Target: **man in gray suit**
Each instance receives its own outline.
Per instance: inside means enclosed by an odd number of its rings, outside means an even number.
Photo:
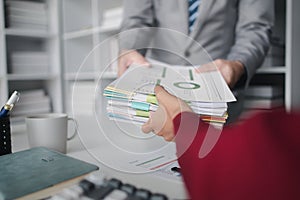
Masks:
[[[129,65],[134,62],[139,64],[148,63],[144,57],[146,54],[153,58],[170,64],[181,65],[203,65],[212,60],[223,76],[228,85],[233,89],[242,88],[246,88],[250,80],[255,73],[256,69],[261,65],[268,50],[270,30],[273,22],[273,0],[198,0],[197,16],[192,29],[189,29],[189,0],[124,0],[124,19],[122,25],[122,31],[128,31],[121,33],[120,38],[121,56],[119,60],[119,67],[118,76],[122,75]],[[151,30],[150,27],[157,27],[160,29]]]

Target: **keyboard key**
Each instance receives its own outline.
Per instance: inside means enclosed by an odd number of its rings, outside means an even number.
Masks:
[[[56,195],[51,197],[50,200],[72,200],[63,194],[59,193],[60,194],[56,194]]]
[[[77,196],[81,196],[84,192],[82,188],[78,185],[74,185],[69,188],[64,189],[63,191],[65,191],[71,193],[72,193]]]
[[[151,194],[151,192],[147,190],[143,189],[140,189],[136,190],[136,191],[134,195],[135,196],[139,197],[146,200],[150,198]]]
[[[87,196],[83,196],[78,199],[79,200],[93,200],[93,199],[86,197]]]
[[[150,200],[167,200],[168,199],[165,195],[161,194],[152,194],[150,198]]]
[[[140,197],[134,196],[129,196],[125,199],[128,200],[143,200],[145,199]]]
[[[125,200],[127,198],[128,194],[125,192],[121,190],[113,190],[110,194],[105,197],[104,200]]]
[[[131,184],[124,184],[119,180],[115,178],[108,180],[104,178],[102,174],[99,174],[95,176],[86,176],[84,180],[80,181],[79,183],[68,188],[64,189],[55,195],[50,198],[50,200],[110,200],[169,200],[164,194],[156,193],[152,194],[149,190],[138,188]]]
[[[124,184],[121,186],[121,190],[125,191],[126,192],[130,195],[133,195],[136,190],[135,186],[128,184]]]
[[[85,178],[87,180],[95,184],[95,186],[100,186],[104,184],[105,180],[104,175],[102,174],[91,174]]]
[[[117,189],[119,189],[121,187],[122,183],[121,181],[114,178],[110,179],[107,183],[109,185]]]
[[[114,188],[110,186],[106,186],[102,187],[98,187],[93,190],[87,194],[85,195],[92,199],[96,199],[96,200],[100,199],[99,200],[104,198],[105,197],[114,190]]]
[[[63,190],[62,191],[60,194],[57,194],[63,196],[65,200],[74,200],[79,199],[79,198],[83,193],[83,189],[80,187],[76,185],[77,186],[72,186],[71,188],[67,188]]]
[[[91,182],[87,180],[83,179],[85,180],[80,181],[79,185],[83,190],[85,194],[89,193],[91,191],[95,188],[95,185]]]

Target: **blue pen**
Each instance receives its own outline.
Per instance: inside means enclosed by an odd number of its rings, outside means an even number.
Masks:
[[[19,100],[20,94],[19,92],[15,91],[13,93],[6,103],[2,108],[0,112],[0,117],[6,117],[8,114],[12,109],[15,103]]]

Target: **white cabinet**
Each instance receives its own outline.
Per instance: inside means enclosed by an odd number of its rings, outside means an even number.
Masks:
[[[287,21],[286,28],[286,58],[285,63],[286,61],[285,86],[285,104],[288,109],[296,108],[300,109],[300,92],[299,88],[300,82],[300,66],[299,68],[300,60],[299,52],[300,50],[300,24],[299,17],[300,1],[294,0],[287,0],[286,21]]]
[[[65,86],[66,111],[69,113],[74,112],[81,114],[93,114],[94,95],[96,86],[98,85],[98,80],[104,78],[116,78],[116,69],[112,69],[110,64],[113,59],[117,59],[118,49],[115,35],[118,33],[122,15],[121,11],[122,1],[118,0],[104,1],[106,0],[62,0],[62,17],[63,25],[62,25],[64,64],[64,73],[63,77]],[[111,14],[114,21],[108,21]]]
[[[300,50],[300,22],[298,19],[299,17],[300,1],[294,0],[275,0],[275,26],[273,29],[273,36],[283,41],[284,46],[283,61],[282,65],[266,66],[260,68],[252,81],[252,84],[268,85],[275,85],[283,87],[284,101],[284,105],[287,110],[291,110],[295,108],[300,108],[300,92],[299,88],[300,82],[299,75],[300,77],[300,67],[298,66],[300,62],[299,52]]]
[[[61,67],[59,20],[60,16],[59,9],[59,0],[19,1],[1,0],[0,3],[0,86],[0,102],[4,103],[10,94],[15,90],[26,93],[26,98],[21,97],[11,116],[20,119],[26,114],[35,113],[46,111],[59,112],[63,112],[62,96]],[[34,104],[33,101],[43,100],[34,95],[40,92],[43,91],[47,104],[43,104],[44,109],[29,109],[28,103]],[[24,101],[27,98],[27,102]]]

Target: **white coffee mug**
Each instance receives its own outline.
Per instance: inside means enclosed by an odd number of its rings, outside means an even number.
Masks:
[[[25,117],[26,124],[29,143],[30,147],[37,147],[39,146],[46,147],[50,149],[58,151],[62,153],[66,153],[67,141],[74,138],[78,130],[78,128],[76,120],[67,116],[67,114],[61,113],[49,113],[45,114],[39,114]],[[75,127],[74,132],[69,138],[68,135],[68,121],[72,121]]]

